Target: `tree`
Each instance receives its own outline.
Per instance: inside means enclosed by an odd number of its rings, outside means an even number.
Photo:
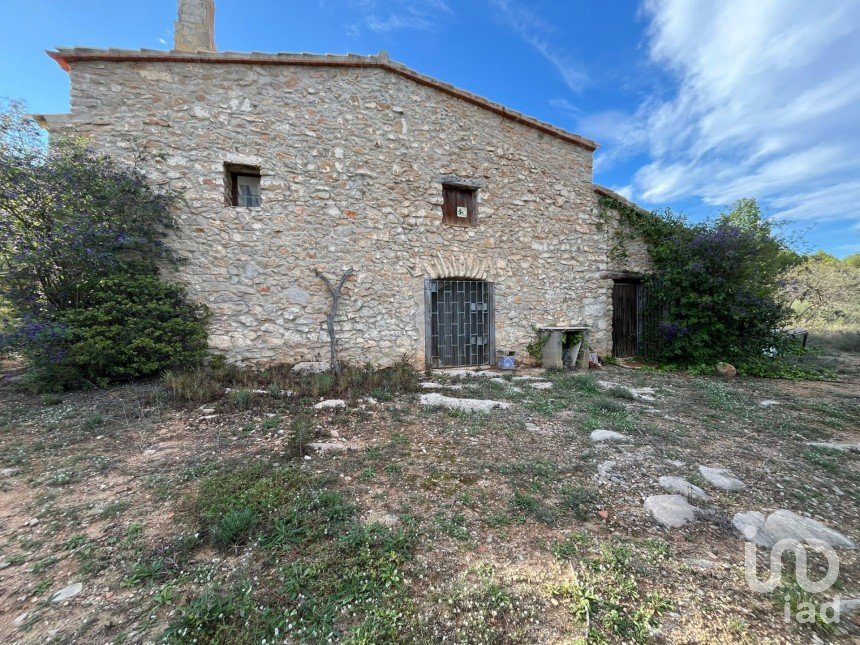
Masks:
[[[177,198],[171,194],[153,190],[138,167],[127,167],[107,156],[94,153],[80,141],[60,140],[47,147],[20,103],[12,103],[0,112],[0,297],[12,313],[0,345],[17,349],[28,359],[31,374],[42,388],[70,387],[88,382],[102,385],[121,378],[144,376],[199,359],[206,351],[206,308],[187,301],[183,287],[163,282],[158,276],[158,265],[170,266],[177,259],[163,241],[173,222],[171,210]]]
[[[786,299],[789,303],[796,323],[814,330],[857,330],[860,326],[860,266],[855,266],[848,262],[848,258],[841,260],[821,250],[804,258],[803,262],[787,271],[783,277],[783,291]]]
[[[78,141],[61,140],[45,148],[40,134],[19,103],[12,103],[0,116],[0,270],[5,274],[0,293],[20,311],[32,314],[76,306],[81,284],[121,268],[138,264],[151,271],[159,260],[174,260],[173,255],[163,242],[166,232],[174,224],[170,210],[177,197],[152,190],[143,174],[136,168],[124,167],[108,156],[95,154]]]

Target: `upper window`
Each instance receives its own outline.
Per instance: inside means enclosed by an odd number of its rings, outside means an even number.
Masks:
[[[261,193],[261,176],[259,167],[225,164],[225,190],[228,202],[231,206],[253,208],[260,207],[262,202]]]
[[[468,227],[474,227],[478,225],[477,203],[477,189],[450,185],[443,185],[443,224]]]

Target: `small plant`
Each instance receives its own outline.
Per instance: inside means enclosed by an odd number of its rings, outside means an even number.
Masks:
[[[253,392],[247,388],[240,388],[230,392],[229,396],[229,400],[232,405],[237,408],[245,408],[249,407],[254,397]]]
[[[276,415],[274,416],[268,417],[263,421],[262,425],[262,429],[265,431],[272,430],[278,427],[282,422],[282,418]]]
[[[291,420],[286,439],[286,450],[288,455],[300,458],[303,458],[306,444],[313,438],[314,432],[314,422],[311,416],[304,414],[300,414]]]
[[[564,498],[564,506],[572,511],[575,518],[579,520],[585,520],[593,515],[594,507],[598,497],[597,491],[594,488],[577,486],[578,487],[564,487],[560,490]]]
[[[100,414],[96,413],[88,416],[84,422],[84,426],[89,429],[94,429],[104,424],[104,417]]]
[[[448,514],[440,513],[436,515],[435,520],[437,527],[449,536],[462,541],[468,541],[471,537],[468,529],[465,525],[465,518],[462,514],[456,513]]]

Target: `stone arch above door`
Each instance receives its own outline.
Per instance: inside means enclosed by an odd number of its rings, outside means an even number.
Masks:
[[[461,278],[481,280],[491,280],[491,271],[487,262],[473,254],[438,253],[434,256],[425,260],[424,269],[427,276],[432,279],[447,278]]]

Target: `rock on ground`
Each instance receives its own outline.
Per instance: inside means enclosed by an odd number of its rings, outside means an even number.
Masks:
[[[689,482],[685,479],[681,477],[671,476],[661,476],[658,481],[659,485],[670,492],[701,500],[705,500],[709,497],[701,488]]]
[[[808,539],[820,540],[834,547],[854,549],[855,543],[839,532],[826,526],[817,520],[799,515],[786,509],[781,509],[772,513],[766,518],[761,512],[751,511],[744,513],[737,513],[733,518],[733,525],[745,538],[761,546],[772,547],[779,541],[783,539],[791,539],[801,541]]]
[[[292,371],[300,373],[319,373],[327,371],[329,368],[327,362],[313,361],[315,362],[301,362],[297,363],[293,366]]]
[[[331,399],[322,401],[314,405],[314,408],[318,410],[324,409],[341,408],[346,407],[346,402],[341,399]]]
[[[629,439],[629,437],[618,432],[607,430],[599,429],[593,431],[590,435],[591,440],[596,442],[613,441],[624,441]]]
[[[489,400],[472,399],[447,397],[437,393],[429,393],[420,395],[420,401],[422,405],[429,406],[439,406],[451,409],[455,409],[480,412],[488,412],[496,408],[506,409],[511,407],[511,403]]]
[[[648,401],[652,401],[656,400],[656,391],[650,387],[632,388],[627,386],[611,382],[609,381],[599,380],[595,383],[603,389],[619,389],[627,391],[635,399]]]
[[[83,584],[79,582],[78,583],[74,583],[62,589],[51,598],[51,602],[56,603],[61,603],[75,596],[82,591]]]
[[[441,373],[451,377],[459,377],[464,378],[475,377],[486,378],[501,377],[506,375],[505,372],[489,369],[481,370],[459,369],[444,369]]]
[[[720,468],[713,468],[700,465],[699,472],[710,484],[716,488],[727,491],[738,491],[745,488],[745,484],[734,476],[729,470]]]
[[[541,390],[547,390],[553,388],[553,383],[549,382],[530,382],[530,387]]]
[[[860,452],[860,443],[820,442],[806,442],[806,445],[843,452],[847,451],[852,452]]]
[[[656,495],[647,497],[644,502],[644,509],[661,525],[668,528],[679,528],[694,521],[698,509],[690,504],[684,496],[675,494],[676,495]]]
[[[607,460],[598,466],[598,471],[594,478],[598,483],[607,483],[620,481],[620,477],[612,474],[612,470],[616,466],[617,462],[613,460]]]
[[[764,400],[760,402],[759,401],[759,406],[766,407],[771,407],[776,405],[780,405],[780,402],[776,400],[771,400],[767,399],[769,400]]]
[[[715,373],[719,375],[724,377],[731,378],[737,376],[737,372],[736,368],[732,365],[728,363],[724,362],[717,362],[714,368]]]
[[[6,478],[14,476],[18,474],[19,470],[17,468],[13,468],[5,468],[0,471],[0,477]]]

